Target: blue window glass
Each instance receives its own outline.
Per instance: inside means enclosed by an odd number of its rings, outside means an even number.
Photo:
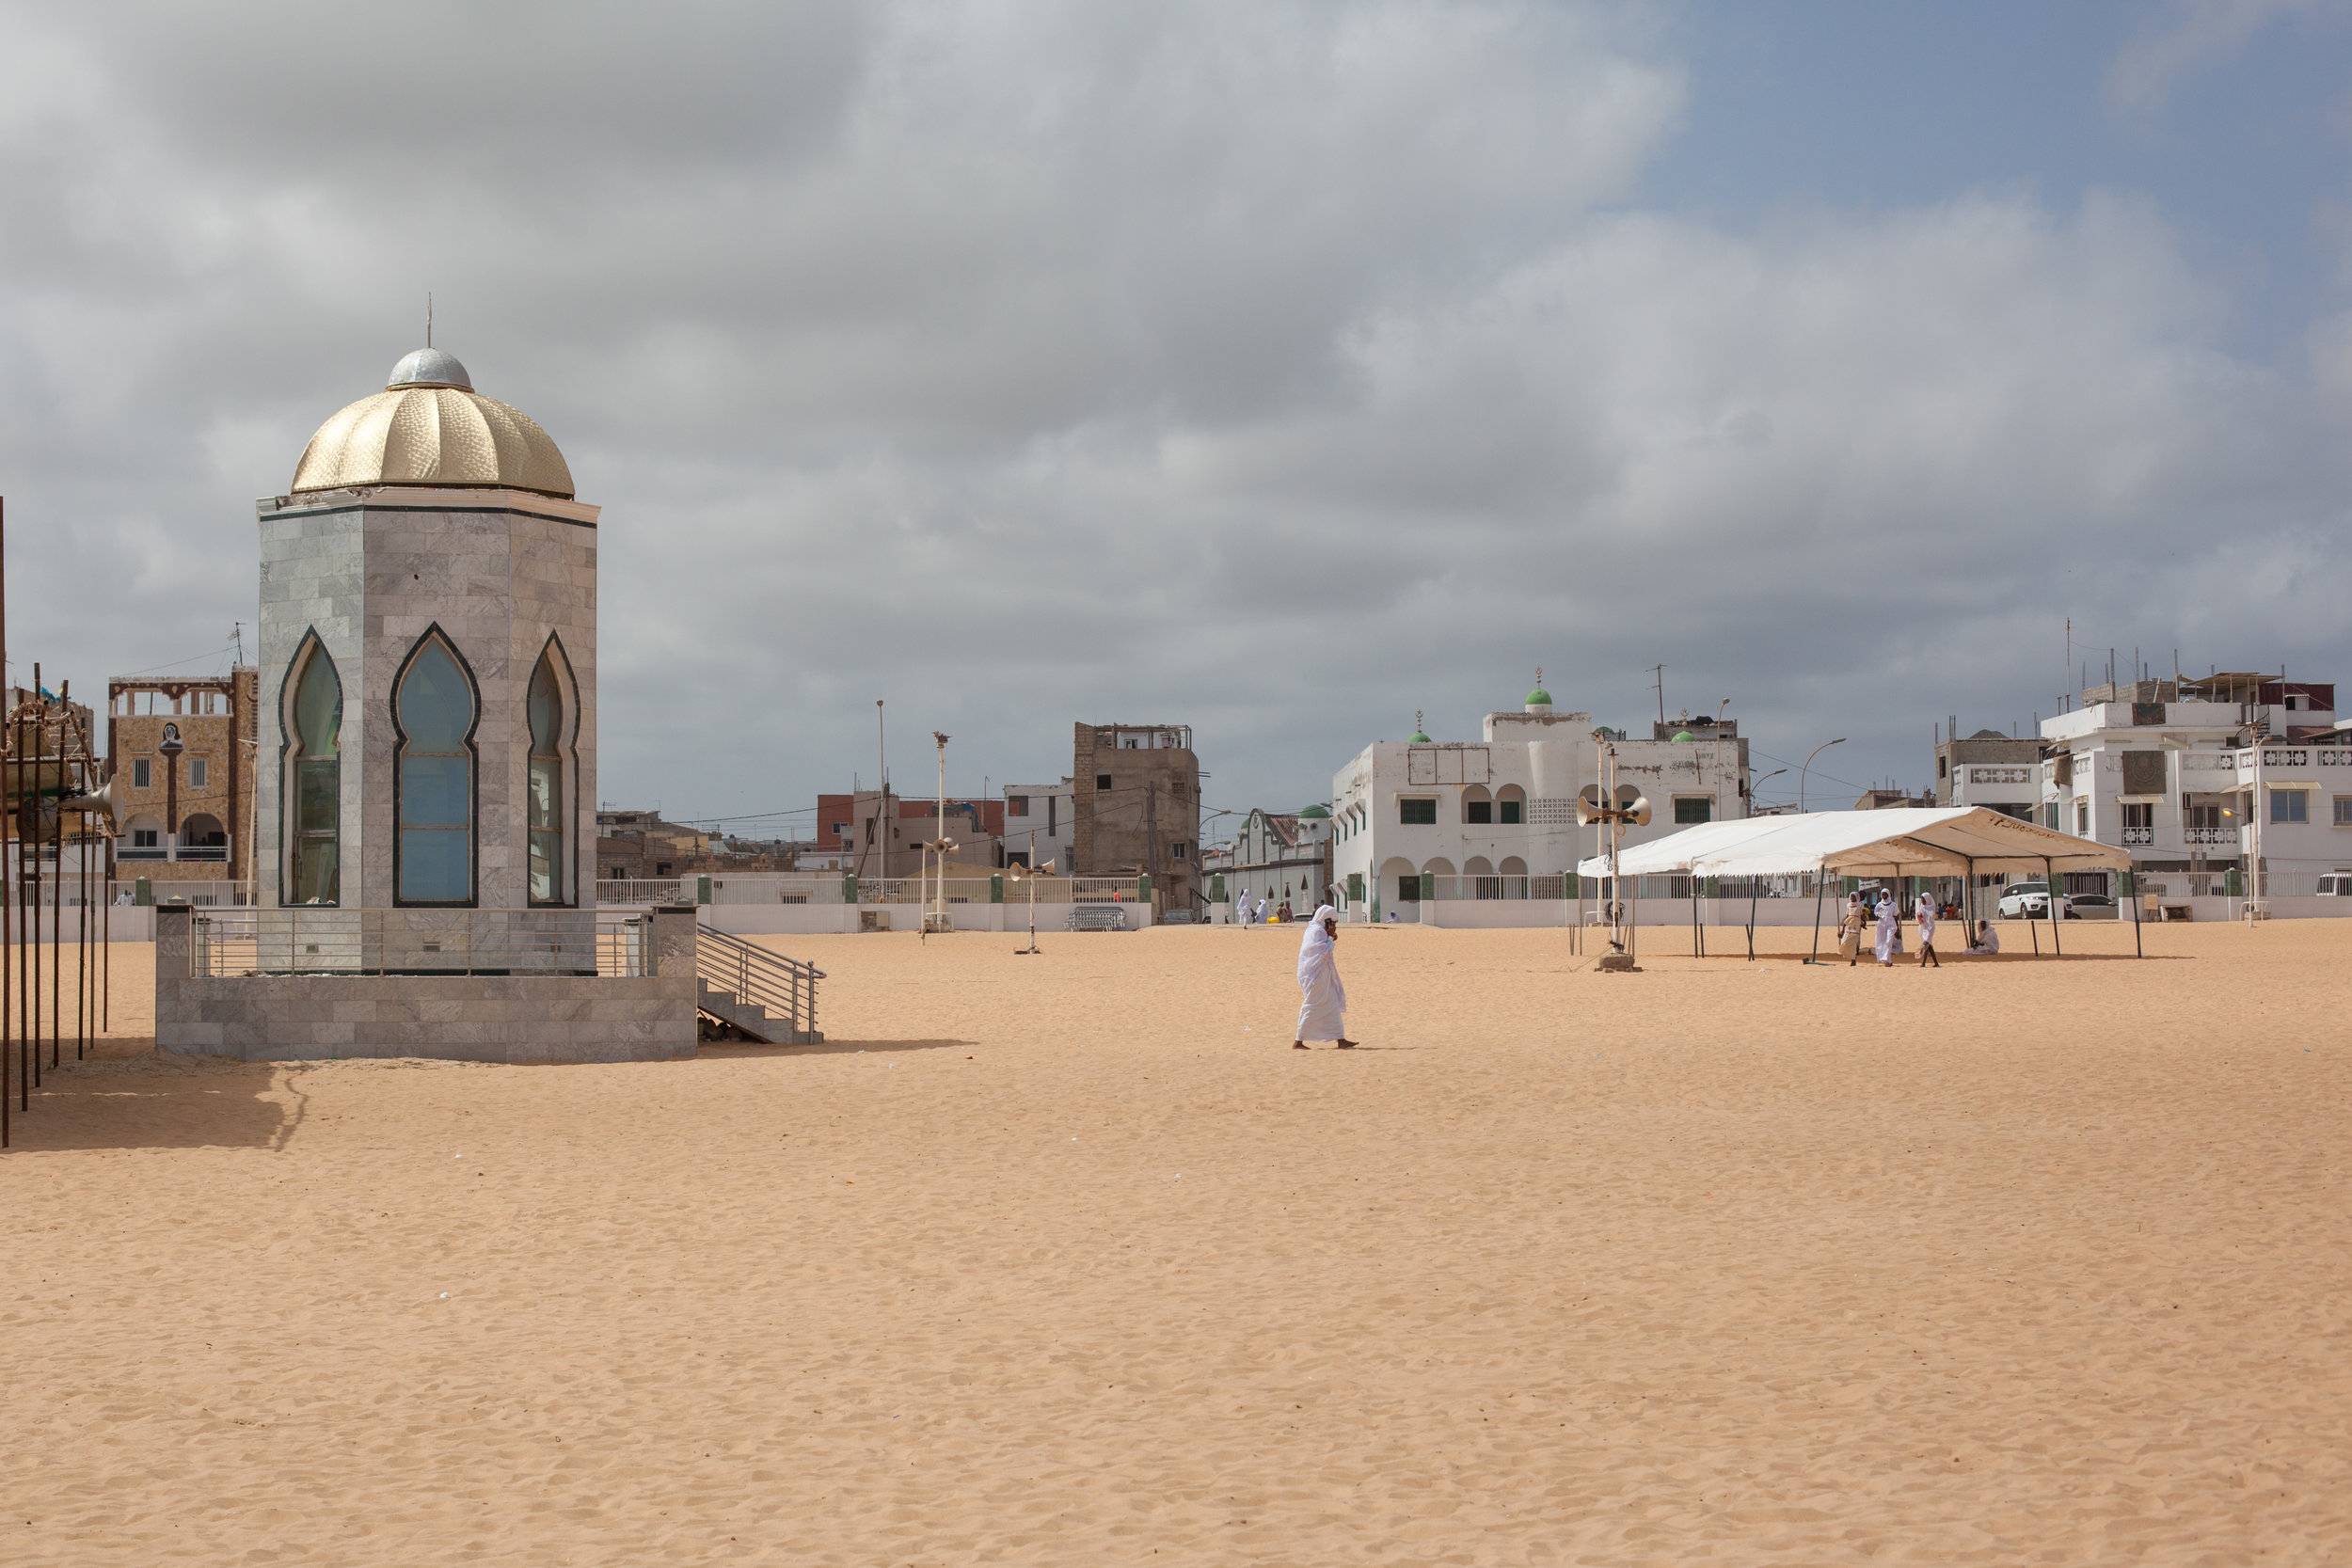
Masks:
[[[457,903],[471,897],[473,757],[469,736],[474,721],[472,688],[449,647],[436,635],[429,635],[405,670],[395,698],[395,715],[403,739],[399,763],[400,808],[398,897],[404,902]]]

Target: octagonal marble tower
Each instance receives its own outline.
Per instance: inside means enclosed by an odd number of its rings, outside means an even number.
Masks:
[[[597,508],[576,501],[567,464],[544,430],[516,409],[476,393],[463,364],[429,346],[400,360],[383,391],[353,403],[321,426],[303,454],[287,494],[260,500],[261,700],[256,825],[261,905],[358,909],[594,908]]]

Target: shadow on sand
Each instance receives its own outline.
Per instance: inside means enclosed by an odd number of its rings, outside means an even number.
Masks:
[[[126,1042],[110,1042],[110,1057],[61,1064],[44,1071],[41,1086],[31,1093],[29,1110],[11,1116],[12,1152],[147,1148],[238,1148],[272,1149],[282,1147],[300,1125],[309,1102],[298,1073],[286,1073],[281,1064],[143,1052],[131,1056],[117,1053]]]
[[[767,1056],[803,1056],[864,1053],[869,1053],[943,1050],[976,1050],[974,1042],[952,1039],[898,1040],[830,1040],[818,1045],[772,1045],[751,1041],[701,1041],[696,1060],[723,1060]]]

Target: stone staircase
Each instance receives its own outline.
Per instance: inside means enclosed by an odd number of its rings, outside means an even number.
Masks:
[[[824,1036],[817,1029],[817,982],[825,976],[811,965],[778,955],[706,925],[696,928],[697,1006],[702,1013],[760,1042],[782,1045],[823,1043]]]

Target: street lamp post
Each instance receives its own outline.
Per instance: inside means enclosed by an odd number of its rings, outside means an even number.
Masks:
[[[1806,759],[1800,771],[1800,815],[1804,814],[1804,788],[1806,773],[1814,757],[1818,756],[1820,751],[1835,745],[1844,743],[1845,737],[1838,737],[1816,747]]]

